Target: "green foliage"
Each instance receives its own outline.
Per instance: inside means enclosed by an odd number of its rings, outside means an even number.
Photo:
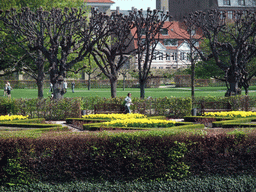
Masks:
[[[251,122],[254,118],[255,119],[254,117],[250,117],[248,118],[240,118],[233,120],[226,120],[214,122],[212,124],[213,127],[221,127],[225,128],[240,127],[250,127],[250,124],[244,124],[247,123]],[[252,124],[251,127],[256,126]]]
[[[241,142],[245,139],[246,139],[247,136],[245,132],[241,130],[235,129],[235,130],[228,133],[230,135],[234,135],[234,136],[236,140],[236,144],[240,143]]]
[[[7,155],[2,156],[1,159],[1,164],[0,175],[1,173],[0,181],[0,185],[6,185],[10,186],[23,184],[30,184],[31,181],[33,181],[31,174],[27,168],[21,163],[21,158],[20,149],[17,149],[17,152],[15,152],[16,156],[16,159],[14,154],[12,154],[12,157]]]
[[[2,122],[4,123],[0,123],[0,127],[3,126],[8,127],[12,127],[27,128],[43,128],[56,127],[60,127],[63,125],[57,124],[43,124],[35,123],[37,124],[33,123],[14,123],[10,122],[8,123],[6,122]]]
[[[197,176],[190,177],[183,180],[177,180],[167,181],[163,180],[141,181],[128,181],[124,182],[116,181],[115,182],[103,181],[102,182],[98,181],[93,182],[89,180],[85,181],[71,181],[63,183],[58,182],[50,183],[52,182],[46,183],[40,182],[36,183],[32,183],[28,185],[20,186],[4,187],[0,188],[3,191],[62,191],[88,191],[92,192],[105,191],[115,191],[119,192],[124,191],[128,192],[141,191],[182,191],[186,192],[191,191],[255,191],[256,189],[255,182],[256,184],[256,179],[254,175],[250,175],[244,174],[245,175],[231,176],[223,176],[217,175],[201,177]]]

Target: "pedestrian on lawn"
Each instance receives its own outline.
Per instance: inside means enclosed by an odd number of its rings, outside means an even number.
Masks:
[[[65,94],[67,91],[67,82],[65,80],[63,84],[64,92]]]
[[[74,93],[75,83],[73,80],[71,84],[72,92],[73,93]]]
[[[125,103],[124,107],[125,105],[125,113],[128,114],[126,113],[131,113],[130,106],[131,105],[133,105],[131,97],[131,93],[128,93],[128,94],[124,101]]]
[[[50,81],[50,88],[49,92],[53,92],[53,85]]]
[[[12,88],[9,82],[7,82],[7,92],[8,98],[11,98],[11,92]]]

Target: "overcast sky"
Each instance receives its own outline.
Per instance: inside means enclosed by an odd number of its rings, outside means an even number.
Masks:
[[[141,8],[146,11],[149,6],[151,10],[156,8],[156,0],[111,0],[115,2],[116,3],[111,6],[111,10],[116,9],[117,6],[119,6],[120,10],[131,10],[132,7],[134,7],[138,9],[142,9]]]

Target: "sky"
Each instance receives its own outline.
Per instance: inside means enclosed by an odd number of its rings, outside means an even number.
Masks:
[[[152,10],[156,8],[156,0],[111,0],[115,2],[116,3],[111,6],[111,10],[116,9],[117,6],[119,6],[120,10],[131,10],[132,7],[134,7],[138,9],[142,9],[141,8],[146,11],[149,6],[151,10]]]

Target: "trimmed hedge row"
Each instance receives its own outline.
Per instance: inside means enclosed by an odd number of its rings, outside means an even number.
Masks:
[[[62,127],[62,125],[58,124],[41,124],[35,123],[37,124],[33,123],[13,123],[9,122],[11,123],[0,123],[0,126],[13,127],[28,128],[42,128],[57,127]]]
[[[64,120],[69,117],[80,117],[81,115],[80,104],[81,99],[79,98],[65,98],[61,100],[54,100],[49,98],[41,99],[36,98],[32,99],[16,99],[0,98],[0,106],[1,106],[7,109],[7,114],[29,115],[30,118],[43,118],[47,120]]]
[[[124,100],[124,97],[110,98],[92,97],[70,98],[65,98],[61,100],[53,100],[49,98],[45,99],[15,99],[1,98],[0,96],[0,109],[5,109],[7,113],[12,114],[29,115],[31,119],[36,117],[40,118],[44,118],[47,120],[63,120],[67,118],[81,118],[81,110],[85,110],[87,114],[89,113],[93,113],[94,105],[99,104],[109,103],[118,104],[122,104]],[[133,113],[140,113],[145,114],[149,116],[169,116],[181,118],[191,115],[192,108],[200,108],[200,102],[228,102],[232,105],[232,110],[250,110],[254,109],[256,102],[256,97],[248,96],[237,96],[235,97],[195,97],[195,100],[192,106],[192,98],[177,98],[173,97],[167,98],[151,98],[147,99],[133,98],[134,105],[130,106]]]
[[[145,128],[137,127],[125,127],[109,126],[109,127],[105,125],[102,123],[97,123],[83,124],[83,130],[93,131],[98,130],[151,130],[168,129],[173,129],[178,127],[179,128],[181,127],[179,126],[186,125],[191,125],[194,123],[186,122],[176,122],[175,126],[171,127],[159,128],[149,128],[143,127]]]
[[[230,191],[251,192],[256,190],[256,177],[253,175],[245,175],[231,176],[218,176],[220,175],[213,176],[197,177],[199,176],[190,177],[186,179],[182,180],[156,181],[142,181],[122,182],[118,181],[114,182],[110,182],[106,181],[102,182],[80,181],[73,181],[62,183],[33,183],[29,185],[16,186],[6,187],[0,187],[0,190],[4,192],[15,191],[31,191],[35,192],[48,191],[54,192],[65,191],[71,192],[72,191],[100,192],[99,191],[103,192],[113,191],[117,192],[154,191],[159,191],[163,192],[170,191],[180,191],[184,192],[207,191],[215,192],[226,191]]]
[[[203,116],[185,116],[184,119],[184,121],[189,122],[196,122],[201,119],[201,120],[206,119],[214,119],[216,121],[228,120],[232,120],[234,118],[228,117],[224,117],[226,118],[221,117],[217,117]]]
[[[256,174],[256,142],[254,134],[244,134],[236,133],[232,134],[208,135],[197,134],[191,135],[184,132],[174,134],[170,129],[154,131],[139,131],[135,133],[109,134],[104,133],[100,136],[86,135],[67,135],[63,134],[59,136],[34,138],[18,138],[0,139],[0,161],[4,163],[4,168],[0,173],[5,180],[1,180],[2,183],[9,182],[10,170],[15,172],[18,165],[27,178],[36,178],[41,181],[68,181],[71,179],[77,179],[81,180],[91,178],[112,180],[155,179],[159,178],[164,179],[180,179],[189,175],[189,171],[192,175],[219,174],[231,174],[247,173]],[[7,159],[12,159],[11,164]]]
[[[229,120],[214,122],[212,123],[213,127],[213,128],[220,127],[225,128],[242,127],[256,127],[256,124],[251,124],[249,123],[256,120],[256,118],[254,117],[251,117],[247,118],[241,118],[233,120]]]
[[[219,102],[226,103],[230,103],[231,105],[231,109],[234,111],[239,111],[237,110],[245,111],[249,111],[253,110],[256,106],[256,96],[244,96],[240,95],[242,96],[223,97],[215,97],[211,96],[203,97],[195,97],[193,103],[193,108],[197,108],[200,109],[200,105],[201,103],[205,103],[205,108],[208,108],[207,103],[214,102],[218,103]]]

